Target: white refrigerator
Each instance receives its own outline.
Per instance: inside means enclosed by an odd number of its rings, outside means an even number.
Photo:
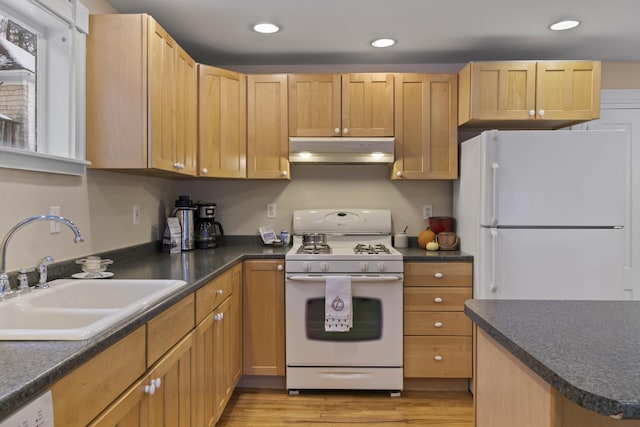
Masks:
[[[474,256],[474,298],[493,299],[624,299],[625,222],[628,186],[628,135],[624,131],[499,131],[488,131],[461,143],[460,179],[454,182],[454,212],[461,250]]]

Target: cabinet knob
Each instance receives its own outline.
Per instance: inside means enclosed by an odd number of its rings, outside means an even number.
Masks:
[[[403,176],[403,172],[401,171],[397,171],[396,174],[397,177],[401,177]]]
[[[443,357],[439,355],[436,355],[434,358],[434,360],[438,361],[442,361],[443,359]]]
[[[284,170],[281,172],[281,176],[286,177],[288,174],[289,173],[285,170]]]
[[[161,385],[162,381],[161,378],[157,377],[159,378],[152,379],[150,383],[154,385],[156,389],[159,389]]]
[[[223,294],[223,290],[222,289],[218,289],[217,291],[216,289],[216,295],[221,295]]]
[[[529,115],[530,117],[534,117],[535,115],[535,109],[534,111],[533,109],[529,111]]]
[[[543,117],[545,113],[546,112],[542,109],[540,109],[538,113],[540,117]]]
[[[144,392],[147,394],[152,395],[154,394],[156,389],[155,387],[156,386],[152,384],[150,385],[146,385],[144,388]]]
[[[444,274],[443,276],[443,273],[438,272],[434,274],[434,276],[436,279],[440,279],[443,278]]]
[[[343,130],[343,134],[347,134],[349,133],[349,129],[348,128],[344,128]]]
[[[443,323],[441,322],[435,322],[434,325],[436,328],[441,328],[443,325]]]
[[[278,265],[277,268],[278,271],[282,271],[283,269],[283,265]]]
[[[179,163],[177,162],[173,164],[174,168],[178,169],[179,167]]]
[[[206,168],[202,168],[201,173],[205,175],[208,173],[208,169]]]
[[[437,303],[442,303],[443,301],[444,300],[440,297],[436,297],[435,299],[434,297],[434,302]]]
[[[340,128],[335,128],[334,131],[334,133],[339,134],[340,134]]]
[[[223,313],[218,313],[214,315],[214,319],[215,321],[219,321],[223,319]]]

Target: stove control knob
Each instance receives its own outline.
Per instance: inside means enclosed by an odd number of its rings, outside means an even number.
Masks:
[[[379,262],[377,266],[378,271],[383,272],[386,270],[386,264],[382,262]]]
[[[308,272],[311,271],[311,267],[310,263],[306,262],[303,262],[302,265],[302,269],[304,272]]]
[[[320,265],[320,270],[324,272],[329,271],[329,267],[328,263],[324,262],[323,261]]]
[[[368,271],[369,267],[368,263],[366,262],[361,262],[360,265],[360,271]]]

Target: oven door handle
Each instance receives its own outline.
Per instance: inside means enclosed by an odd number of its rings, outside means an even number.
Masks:
[[[396,275],[354,275],[350,276],[352,282],[390,282],[401,281],[403,277]],[[321,275],[293,275],[287,276],[287,280],[305,282],[325,282],[327,277],[330,277],[326,275],[319,276]]]

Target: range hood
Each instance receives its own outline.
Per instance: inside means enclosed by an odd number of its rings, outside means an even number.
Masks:
[[[289,137],[289,159],[290,163],[323,164],[388,164],[394,162],[394,137]]]

